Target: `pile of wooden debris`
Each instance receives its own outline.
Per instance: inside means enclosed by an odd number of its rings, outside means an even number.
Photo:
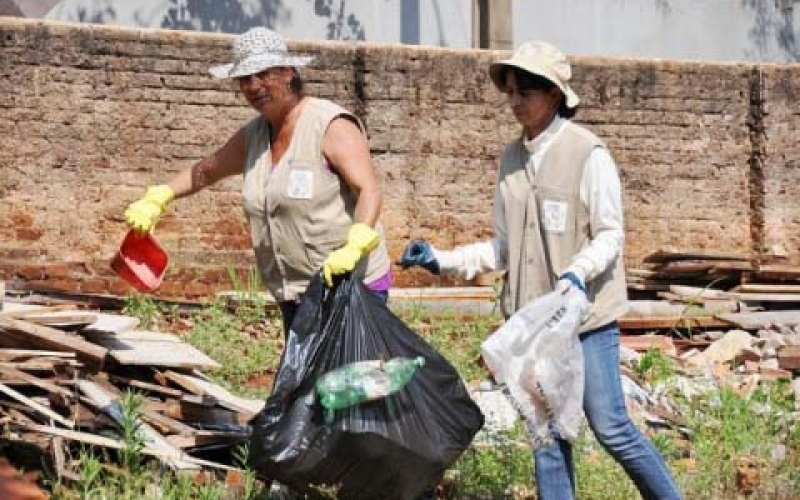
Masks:
[[[120,449],[125,446],[121,433],[123,413],[122,396],[128,389],[142,394],[139,431],[145,445],[141,453],[154,457],[173,470],[200,474],[223,471],[233,476],[239,475],[229,460],[214,460],[207,457],[230,457],[234,448],[249,436],[248,423],[262,408],[264,402],[237,397],[210,380],[201,370],[218,367],[216,362],[175,335],[137,329],[139,321],[132,317],[84,309],[68,304],[44,306],[6,300],[0,314],[0,420],[5,431],[2,440],[5,447],[14,449],[15,463],[26,461],[24,454],[33,454],[28,461],[39,469],[43,458],[55,476],[66,482],[76,477],[75,449],[84,446]]]

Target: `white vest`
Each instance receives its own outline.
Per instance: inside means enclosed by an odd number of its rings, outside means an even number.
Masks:
[[[312,276],[320,270],[327,255],[346,243],[349,228],[354,222],[355,198],[337,174],[328,167],[322,152],[323,137],[331,121],[340,116],[350,117],[363,129],[361,123],[345,109],[327,100],[308,98],[304,104],[295,126],[289,147],[278,164],[273,167],[270,149],[268,122],[262,117],[254,118],[246,127],[247,155],[244,173],[244,208],[250,225],[252,241],[259,270],[267,288],[278,301],[294,300],[305,290]],[[381,235],[381,243],[366,259],[366,282],[374,281],[387,273],[390,265],[381,227],[376,228]]]
[[[553,290],[558,274],[570,265],[573,257],[590,243],[589,215],[580,198],[580,183],[587,160],[594,147],[605,147],[601,140],[583,127],[567,122],[546,152],[533,179],[526,166],[529,156],[521,138],[507,146],[502,157],[497,187],[503,199],[508,237],[508,256],[507,271],[501,301],[503,312],[508,316],[529,302]],[[588,297],[591,304],[589,315],[581,327],[581,332],[592,330],[615,320],[627,311],[627,291],[621,252],[615,263],[606,271],[587,284]]]

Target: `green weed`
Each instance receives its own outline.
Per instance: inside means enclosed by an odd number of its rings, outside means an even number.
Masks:
[[[675,375],[675,369],[672,361],[656,349],[650,349],[634,364],[633,368],[635,373],[642,379],[652,383],[669,379]]]

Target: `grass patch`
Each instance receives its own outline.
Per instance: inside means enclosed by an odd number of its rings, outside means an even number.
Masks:
[[[655,433],[649,439],[665,456],[684,497],[696,500],[722,500],[739,498],[736,482],[737,465],[745,458],[761,464],[761,481],[748,500],[796,500],[800,487],[800,426],[796,421],[794,396],[788,382],[764,383],[748,395],[731,388],[708,388],[706,382],[678,376],[673,361],[654,350],[643,355],[633,371],[654,387],[654,391],[670,401],[686,422],[686,429]],[[258,301],[244,301],[235,310],[217,301],[197,311],[179,314],[176,310],[159,306],[145,296],[132,296],[124,312],[141,317],[149,327],[175,332],[222,364],[221,368],[208,374],[240,396],[265,397],[278,362],[283,345],[282,325],[278,312],[268,312]],[[519,492],[534,492],[532,456],[522,424],[513,429],[477,440],[446,474],[452,498],[465,499],[526,498]],[[163,498],[179,500],[225,498],[217,485],[196,485],[179,475],[163,475],[136,460],[135,446],[125,460],[131,472],[124,475],[109,470],[95,455],[81,456],[80,498]],[[496,314],[465,319],[454,314],[426,315],[421,306],[399,309],[397,315],[451,361],[466,381],[479,381],[488,377],[479,356],[480,344],[499,323]],[[623,469],[600,447],[585,424],[574,446],[578,498],[593,500],[629,500],[639,496]],[[254,499],[264,492],[251,474],[247,491],[234,498]],[[706,387],[685,397],[685,383]],[[136,407],[135,397],[126,397],[126,406]],[[688,445],[682,435],[691,435]],[[54,495],[55,499],[76,497]],[[152,494],[153,487],[159,491],[158,497]]]

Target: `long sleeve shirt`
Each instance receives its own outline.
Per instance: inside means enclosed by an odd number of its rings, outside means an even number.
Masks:
[[[591,235],[589,244],[572,258],[570,266],[560,272],[572,272],[587,283],[612,266],[622,249],[624,238],[621,184],[615,163],[606,148],[598,147],[593,149],[586,161],[579,190],[580,198],[589,213]],[[442,272],[456,274],[465,279],[471,279],[478,273],[505,270],[508,252],[507,232],[502,196],[498,190],[494,205],[494,236],[490,240],[461,246],[449,251],[434,249],[434,253],[439,262]],[[557,115],[547,129],[531,140],[526,140],[524,144],[530,155],[527,164],[531,177],[537,172],[549,147],[558,136],[567,121]]]

